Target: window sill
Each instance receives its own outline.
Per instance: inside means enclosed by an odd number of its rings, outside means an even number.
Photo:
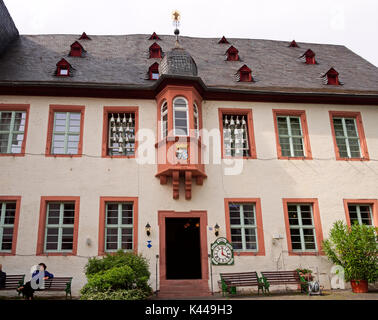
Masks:
[[[324,252],[320,251],[309,252],[303,251],[295,251],[289,250],[288,254],[290,255],[288,256],[318,256],[325,255]]]
[[[0,256],[15,256],[15,252],[0,252]]]
[[[235,251],[234,249],[234,257],[237,256],[265,256],[265,252],[257,251],[259,252],[255,251]]]
[[[257,159],[257,156],[256,155],[250,156],[237,157],[235,156],[227,156],[223,155],[222,158],[223,159],[244,159],[248,160],[249,159]]]
[[[0,155],[1,157],[5,156],[6,158],[6,156],[13,157],[24,157],[25,155],[25,153],[23,152],[21,153],[1,153]]]
[[[82,157],[82,154],[50,154],[46,153],[45,156],[48,157],[54,157],[71,158]]]
[[[136,158],[136,157],[135,153],[134,155],[127,155],[129,156],[125,155],[105,155],[101,157],[103,158],[116,158],[127,159],[131,159]]]
[[[282,156],[278,156],[278,159],[281,160],[313,160],[313,158],[311,157],[294,157]]]
[[[361,158],[341,158],[337,156],[336,159],[338,161],[368,161],[371,159],[363,157]]]
[[[52,256],[76,256],[76,253],[70,252],[44,252],[42,253],[37,253],[36,256],[47,256],[45,257]]]

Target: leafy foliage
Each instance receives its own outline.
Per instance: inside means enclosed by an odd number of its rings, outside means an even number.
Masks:
[[[333,226],[329,234],[329,239],[323,241],[323,248],[328,258],[331,262],[344,268],[345,281],[356,280],[366,280],[371,283],[376,281],[378,278],[378,242],[378,228],[374,228],[370,226],[355,224],[353,226],[349,227],[341,221],[336,221]]]
[[[81,290],[81,299],[88,299],[92,300],[101,299],[109,300],[118,299],[125,299],[129,300],[139,299],[143,299],[151,294],[151,289],[148,283],[150,274],[147,260],[140,255],[120,250],[114,254],[108,254],[102,258],[90,258],[85,267],[85,271],[88,281],[86,285]]]

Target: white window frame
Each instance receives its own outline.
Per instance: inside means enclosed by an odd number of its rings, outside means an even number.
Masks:
[[[372,209],[372,205],[370,204],[366,204],[358,203],[360,204],[353,203],[349,203],[348,206],[348,213],[351,226],[352,224],[353,226],[352,218],[351,220],[349,206],[355,206],[356,208],[357,218],[359,225],[362,225],[361,211],[360,208],[362,206],[368,206],[369,208],[369,210],[370,220],[372,224],[367,226],[374,226]]]
[[[161,139],[165,139],[168,135],[168,105],[167,101],[163,101],[163,102],[161,105],[160,111],[161,117],[160,115],[161,129]],[[166,126],[166,132],[164,129],[164,123]],[[163,109],[166,105],[166,109],[164,112]],[[164,118],[166,115],[167,119],[165,121]]]
[[[17,203],[13,201],[1,201],[0,204],[0,252],[4,253],[8,253],[13,251],[12,250],[14,239],[13,235],[14,231],[14,223],[12,224],[5,224],[5,220],[6,206],[11,203],[16,205],[17,207]],[[3,232],[4,228],[12,228],[12,244],[11,249],[2,249],[3,241]],[[14,222],[16,218],[16,211],[17,209],[15,207],[14,218]]]
[[[358,128],[356,121],[356,118],[352,117],[337,117],[337,116],[332,118],[332,123],[335,133],[335,141],[339,154],[340,158],[345,158],[345,157],[341,155],[340,149],[337,143],[337,139],[344,139],[347,151],[347,158],[362,158],[362,153]],[[357,140],[359,149],[359,152],[360,156],[358,157],[353,157],[351,156],[350,145],[349,140],[352,139]],[[356,137],[349,137],[347,131],[346,126],[346,122],[345,124],[346,119],[351,120],[353,120],[355,130],[356,134]],[[334,121],[336,119],[338,119],[342,121],[343,132],[343,136],[337,136]]]
[[[234,251],[241,252],[258,252],[259,250],[258,235],[258,229],[256,217],[256,203],[252,202],[245,202],[241,203],[230,203],[228,204],[229,208],[230,228],[230,234],[232,238],[232,229],[241,229],[241,236],[242,248],[240,249],[234,249]],[[246,244],[246,237],[245,230],[248,229],[254,229],[255,231],[256,245],[256,249],[247,249]],[[253,225],[247,224],[247,226],[244,222],[244,205],[252,205],[253,207],[253,215],[254,223]],[[239,225],[233,224],[231,222],[231,210],[230,206],[232,206],[233,205],[239,205],[240,211],[240,223]]]
[[[301,244],[302,249],[295,249],[292,247],[292,251],[295,252],[317,252],[317,238],[316,229],[314,223],[313,203],[287,203],[288,221],[290,232],[291,233],[287,236],[290,236],[290,242],[292,246],[291,232],[291,229],[299,229],[299,233]],[[314,242],[315,248],[313,249],[306,249],[303,230],[305,229],[311,229],[313,230],[314,238]],[[310,207],[311,219],[312,224],[310,225],[303,225],[302,222],[302,216],[300,206],[305,205]],[[297,208],[297,215],[298,225],[291,225],[290,223],[290,219],[289,206],[296,206]]]
[[[277,123],[278,138],[288,138],[289,140],[290,151],[290,155],[284,155],[282,151],[282,148],[280,140],[279,140],[281,151],[281,156],[296,157],[305,157],[306,155],[305,150],[304,137],[302,125],[300,116],[293,116],[277,115],[276,119]],[[303,155],[295,155],[294,148],[293,138],[300,139],[302,140]],[[299,120],[299,125],[301,133],[301,135],[300,136],[292,134],[291,119],[295,118]],[[280,134],[279,129],[279,125],[278,118],[286,118],[286,125],[288,130],[288,134],[284,135]]]
[[[128,251],[133,251],[134,247],[134,218],[135,220],[134,213],[134,202],[106,202],[105,207],[105,228],[104,237],[105,235],[104,244],[104,252],[115,252],[119,250]],[[132,204],[132,224],[122,224],[122,204]],[[117,249],[107,249],[107,229],[117,229]],[[108,204],[113,204],[117,205],[118,214],[117,218],[118,224],[108,224]],[[131,229],[131,236],[132,240],[131,245],[132,249],[122,249],[122,229]]]
[[[181,96],[177,97],[173,100],[173,122],[174,132],[175,136],[188,136],[189,132],[189,118],[188,107],[188,103],[187,99]],[[178,111],[186,111],[186,134],[178,134],[176,131],[176,125],[175,120],[176,122],[176,117],[175,113],[176,109]],[[180,99],[181,99],[185,101],[186,105],[185,107],[177,107],[175,106],[175,102]]]
[[[54,111],[53,122],[53,128],[51,144],[51,154],[72,154],[74,155],[79,154],[79,149],[81,136],[81,132],[82,118],[83,114],[79,111],[66,112],[64,111]],[[55,153],[54,150],[54,137],[56,136],[64,136],[64,141],[63,139],[64,145],[64,152],[62,153]],[[70,125],[70,115],[72,114],[77,114],[80,116],[79,121],[79,131],[69,131]],[[56,131],[56,115],[58,114],[66,114],[65,119],[65,131]],[[77,153],[69,153],[68,151],[69,147],[68,146],[69,142],[75,142],[77,141],[69,141],[69,136],[78,136],[79,138],[77,142],[76,152]]]
[[[199,114],[198,107],[195,102],[193,105],[193,117],[194,123],[195,137],[198,138],[199,136]]]
[[[9,126],[9,130],[2,130],[1,129],[0,134],[8,134],[8,140],[7,151],[1,154],[17,154],[22,152],[22,145],[25,138],[25,133],[26,115],[26,111],[20,110],[2,110],[4,111],[0,111],[0,120],[1,118],[1,114],[4,113],[11,113],[11,121]],[[15,121],[16,115],[16,113],[22,113],[21,118],[20,127],[23,127],[23,131],[19,130],[14,130]],[[12,145],[13,137],[15,134],[18,138],[18,136],[21,135],[23,136],[22,140],[18,140],[16,141],[21,141],[21,145],[19,146],[14,146]],[[20,148],[20,152],[13,152],[12,149],[15,148]]]

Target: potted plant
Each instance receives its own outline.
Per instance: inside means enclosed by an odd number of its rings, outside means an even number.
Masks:
[[[370,226],[355,224],[349,227],[341,221],[336,221],[331,229],[327,240],[323,241],[323,249],[329,260],[333,263],[344,268],[344,273],[345,281],[350,281],[354,293],[368,292],[368,283],[374,283],[378,278],[378,229]]]

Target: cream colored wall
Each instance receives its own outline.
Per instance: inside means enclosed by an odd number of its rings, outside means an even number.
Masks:
[[[222,176],[222,165],[206,165],[207,178],[202,186],[192,185],[192,200],[186,201],[182,183],[179,200],[172,199],[172,184],[161,185],[156,177],[156,165],[137,166],[135,159],[117,159],[101,158],[103,113],[103,106],[139,106],[139,128],[152,128],[156,133],[156,104],[154,100],[134,100],[44,97],[23,97],[1,96],[0,103],[30,103],[30,111],[26,153],[43,155],[27,155],[23,157],[1,157],[0,186],[0,195],[22,195],[16,256],[0,257],[0,262],[7,273],[29,273],[30,266],[43,261],[48,265],[48,269],[57,276],[74,275],[73,292],[76,296],[86,280],[82,270],[89,256],[96,256],[98,251],[99,196],[127,196],[139,198],[138,251],[149,259],[151,267],[151,285],[155,290],[155,255],[159,253],[159,229],[157,223],[157,210],[187,211],[192,210],[206,210],[208,215],[208,226],[221,225],[220,236],[225,236],[225,219],[224,198],[242,197],[261,198],[266,255],[259,257],[236,257],[234,267],[213,267],[213,285],[217,288],[216,282],[219,278],[219,271],[233,271],[291,269],[298,267],[318,267],[322,274],[321,281],[328,288],[330,266],[325,257],[298,257],[288,256],[282,202],[282,198],[318,198],[323,234],[325,238],[335,219],[345,219],[342,198],[378,198],[378,161],[361,162],[355,161],[346,162],[335,160],[328,110],[361,111],[370,158],[378,160],[378,106],[356,106],[268,103],[226,102],[203,101],[203,128],[219,128],[218,108],[249,108],[253,110],[254,131],[258,158],[267,160],[245,160],[242,176]],[[35,257],[40,203],[40,196],[80,196],[80,209],[78,251],[76,257]],[[83,153],[95,157],[67,158],[44,157],[46,140],[49,104],[86,105],[85,113],[83,143]],[[277,108],[306,110],[311,147],[314,160],[309,161],[295,160],[277,160],[272,110]],[[151,237],[146,237],[144,227],[148,221],[152,227]],[[212,230],[207,231],[208,245],[216,239]],[[280,234],[285,238],[274,245],[272,234]],[[146,248],[147,240],[152,240],[152,248]],[[89,247],[86,243],[87,237],[93,241]]]

